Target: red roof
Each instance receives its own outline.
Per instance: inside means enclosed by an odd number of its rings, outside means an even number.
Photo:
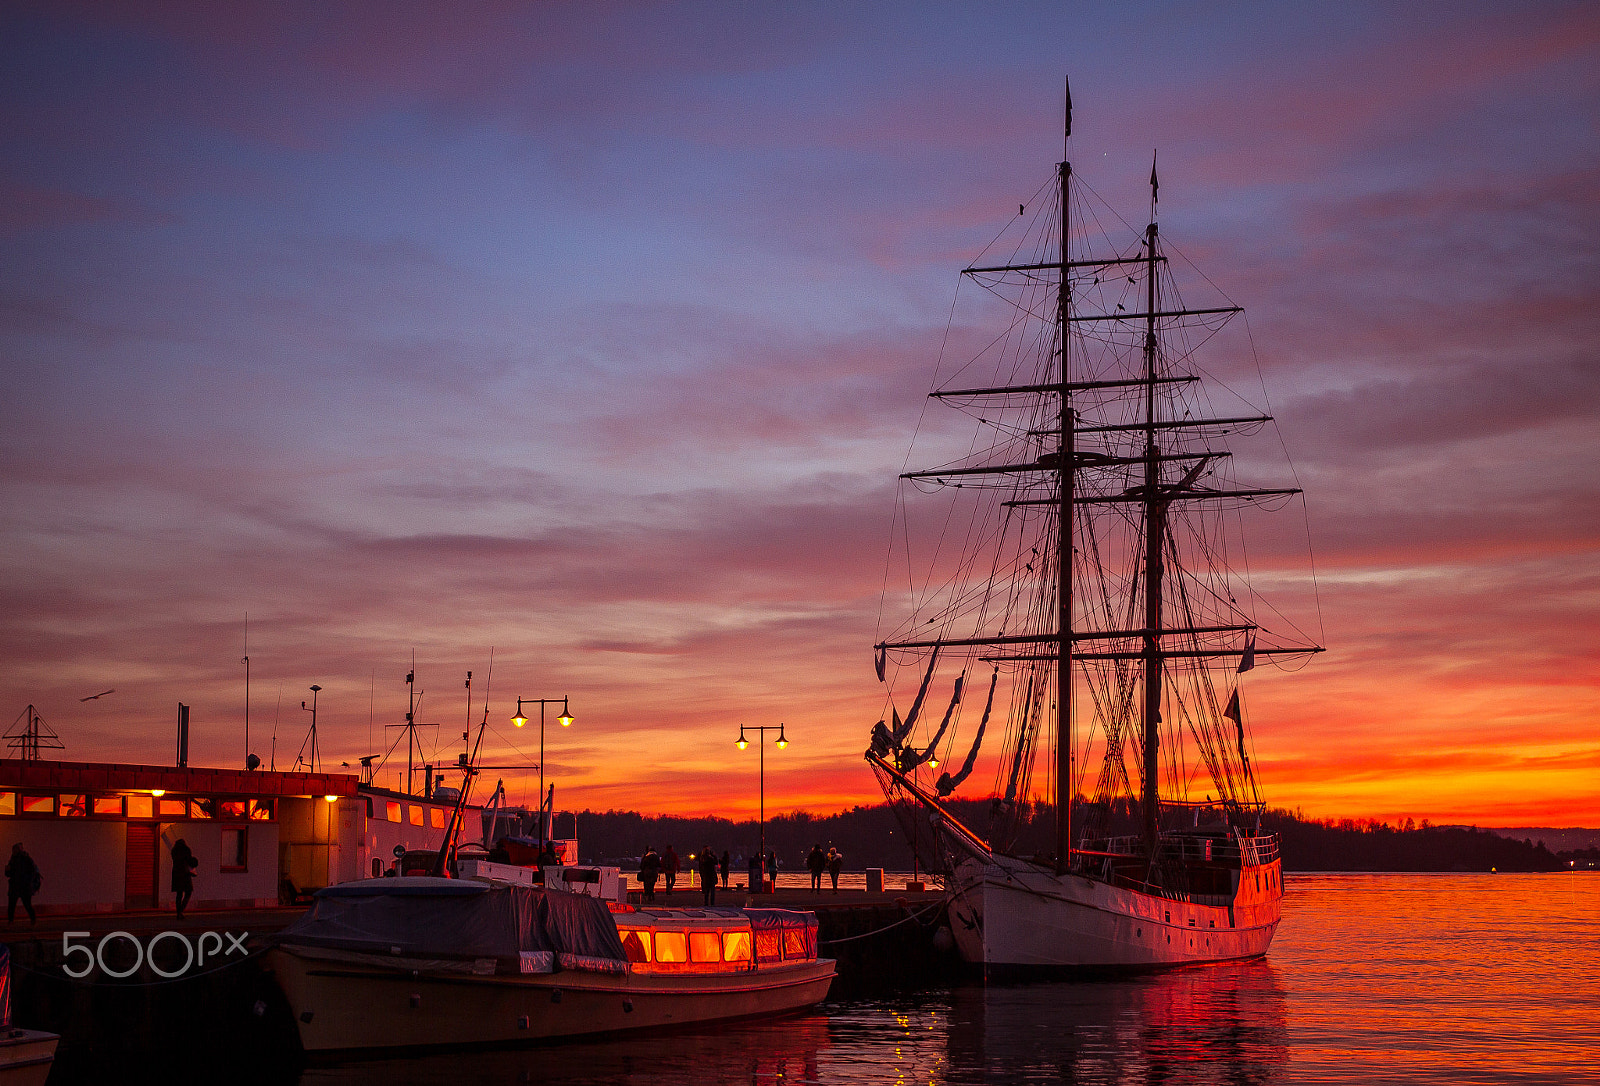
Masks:
[[[182,768],[123,764],[0,759],[0,789],[33,789],[70,792],[145,790],[164,790],[172,793],[259,796],[355,795],[358,778],[349,774],[248,771],[196,767]]]

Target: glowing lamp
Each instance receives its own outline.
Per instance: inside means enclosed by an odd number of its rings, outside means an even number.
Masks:
[[[152,796],[159,798],[166,794],[165,790],[161,789],[152,789],[151,792]]]
[[[743,728],[742,728],[736,744],[739,750],[746,750],[749,744],[744,732]]]
[[[527,722],[527,717],[523,714],[522,700],[519,696],[517,711],[511,722],[515,727],[520,728],[524,726]]]
[[[564,727],[569,726],[573,723],[574,718],[569,711],[564,698],[563,707],[563,711],[557,721]]]
[[[326,795],[323,797],[327,803],[335,803],[338,797],[335,795]]]
[[[780,723],[780,733],[776,741],[776,745],[781,749],[787,746],[788,742],[782,730],[782,726]]]

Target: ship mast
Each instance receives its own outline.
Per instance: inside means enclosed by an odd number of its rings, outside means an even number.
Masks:
[[[1151,859],[1155,858],[1159,834],[1159,734],[1163,668],[1161,649],[1163,554],[1167,505],[1159,491],[1160,455],[1156,439],[1155,398],[1157,354],[1156,317],[1157,260],[1156,255],[1157,225],[1151,221],[1146,232],[1147,284],[1146,329],[1144,348],[1145,380],[1144,518],[1146,527],[1144,580],[1145,584],[1144,672],[1145,692],[1143,711],[1143,800],[1146,846]]]
[[[1072,564],[1074,480],[1076,476],[1074,418],[1071,406],[1069,321],[1071,292],[1069,243],[1069,193],[1071,174],[1067,145],[1071,130],[1071,97],[1068,83],[1065,108],[1063,160],[1059,165],[1060,233],[1060,273],[1057,311],[1061,388],[1059,421],[1058,516],[1058,629],[1060,633],[1057,680],[1056,763],[1056,874],[1066,874],[1071,862],[1071,810],[1073,794],[1072,750]]]

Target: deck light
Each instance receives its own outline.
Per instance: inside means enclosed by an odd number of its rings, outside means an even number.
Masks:
[[[323,797],[327,803],[334,803],[339,798],[335,795],[326,795]]]
[[[151,792],[152,796],[159,798],[165,795],[166,793],[164,789],[152,789]]]

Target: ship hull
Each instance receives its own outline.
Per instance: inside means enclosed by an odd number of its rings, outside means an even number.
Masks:
[[[826,959],[764,968],[750,973],[697,976],[629,974],[619,976],[573,972],[527,976],[432,975],[406,970],[379,969],[321,954],[280,947],[272,952],[270,964],[292,1010],[304,1051],[315,1054],[506,1044],[682,1026],[723,1020],[781,1015],[817,1004],[825,997],[835,972],[835,962]]]
[[[1223,904],[1204,904],[1111,884],[1077,874],[1063,875],[1024,861],[998,857],[991,863],[968,862],[957,869],[949,922],[963,960],[991,971],[1084,973],[1150,970],[1258,957],[1267,951],[1281,917],[1281,881],[1278,861],[1242,869],[1237,894]]]

